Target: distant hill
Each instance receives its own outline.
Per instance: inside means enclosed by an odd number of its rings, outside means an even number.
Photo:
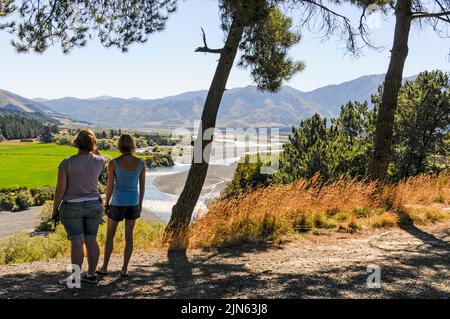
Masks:
[[[29,99],[5,90],[0,90],[0,113],[8,113],[19,114],[29,118],[33,118],[45,123],[49,123],[56,124],[60,123],[69,124],[89,124],[89,121],[79,121],[75,120],[68,115],[65,115],[58,112],[47,106],[46,103],[51,100],[45,99]]]
[[[303,119],[315,113],[328,117],[334,117],[339,113],[340,107],[349,101],[370,101],[371,95],[376,93],[377,89],[384,79],[384,74],[365,76],[339,84],[327,86],[307,92],[300,91],[289,86],[284,86],[277,94],[263,93],[257,90],[255,86],[230,89],[225,92],[219,112],[217,126],[222,127],[287,127],[298,124]],[[141,99],[136,97],[129,99],[116,98],[108,96],[104,96],[88,99],[80,99],[72,97],[67,97],[59,99],[35,99],[31,102],[24,103],[25,109],[34,103],[47,115],[56,114],[63,114],[74,119],[100,125],[147,126],[152,127],[191,126],[193,121],[200,118],[207,91],[201,90],[158,99]]]
[[[0,112],[7,113],[20,113],[28,117],[34,118],[45,122],[56,123],[57,121],[54,117],[58,114],[54,111],[44,104],[38,101],[28,99],[15,94],[4,90],[0,90]]]

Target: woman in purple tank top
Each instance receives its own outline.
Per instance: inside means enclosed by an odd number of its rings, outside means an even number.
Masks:
[[[103,216],[103,207],[98,188],[98,180],[105,166],[105,160],[98,152],[95,134],[90,130],[82,130],[75,138],[73,144],[78,150],[77,154],[63,160],[59,166],[57,186],[55,192],[53,218],[60,218],[65,228],[71,243],[71,258],[73,274],[69,278],[62,280],[60,284],[67,284],[68,280],[72,282],[77,280],[81,269],[84,258],[83,253],[83,244],[86,245],[89,269],[87,273],[80,278],[82,282],[97,283],[97,278],[95,272],[99,258],[99,247],[97,241],[97,232]]]

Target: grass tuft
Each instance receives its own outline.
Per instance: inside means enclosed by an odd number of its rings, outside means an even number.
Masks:
[[[308,180],[300,180],[290,185],[274,185],[246,192],[235,197],[217,200],[210,205],[208,213],[194,222],[190,230],[190,247],[197,248],[216,246],[239,245],[243,243],[279,239],[297,233],[323,234],[332,231],[348,232],[352,233],[365,229],[394,227],[399,222],[399,214],[406,212],[411,215],[411,219],[419,222],[428,223],[450,219],[449,213],[438,207],[432,209],[427,207],[440,203],[450,203],[450,179],[448,173],[440,175],[419,175],[394,185],[390,185],[379,191],[374,183],[343,178],[326,185],[321,184],[318,177]],[[419,214],[410,210],[411,205],[428,208]]]

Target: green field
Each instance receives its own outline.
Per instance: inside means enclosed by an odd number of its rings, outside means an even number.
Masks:
[[[76,154],[77,150],[72,147],[53,144],[25,143],[19,142],[8,142],[4,143],[0,143],[0,188],[15,185],[34,187],[40,187],[46,185],[55,185],[57,176],[57,168],[60,162],[67,157]],[[118,152],[110,151],[103,151],[100,153],[114,157],[120,156]]]

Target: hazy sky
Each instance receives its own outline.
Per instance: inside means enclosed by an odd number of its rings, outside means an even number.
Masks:
[[[134,44],[126,54],[115,48],[105,49],[97,41],[91,41],[86,48],[75,49],[68,55],[63,55],[58,47],[52,48],[43,54],[17,54],[9,43],[11,36],[5,32],[0,32],[0,87],[26,97],[33,98],[37,97],[54,98],[69,96],[84,98],[108,95],[127,98],[131,97],[154,98],[172,95],[183,92],[208,88],[216,65],[217,56],[195,53],[193,49],[202,44],[200,27],[206,29],[209,47],[220,47],[223,43],[224,36],[219,26],[219,18],[216,0],[181,0],[178,12],[171,16],[165,32],[151,36],[145,45]],[[343,82],[363,75],[385,73],[389,59],[389,50],[392,44],[393,20],[377,19],[375,15],[375,28],[371,37],[375,44],[386,47],[379,52],[368,50],[363,50],[363,56],[356,58],[344,53],[344,44],[336,39],[322,43],[319,36],[303,30],[303,40],[291,52],[293,56],[304,61],[307,68],[287,84],[301,90],[310,90],[321,86]],[[419,31],[414,27],[409,45],[410,53],[406,64],[405,77],[427,69],[437,69],[450,70],[449,53],[450,39],[442,39],[430,30]],[[227,88],[244,86],[252,84],[248,71],[237,68],[233,69]],[[354,17],[356,13],[355,8],[341,7],[340,11]]]

